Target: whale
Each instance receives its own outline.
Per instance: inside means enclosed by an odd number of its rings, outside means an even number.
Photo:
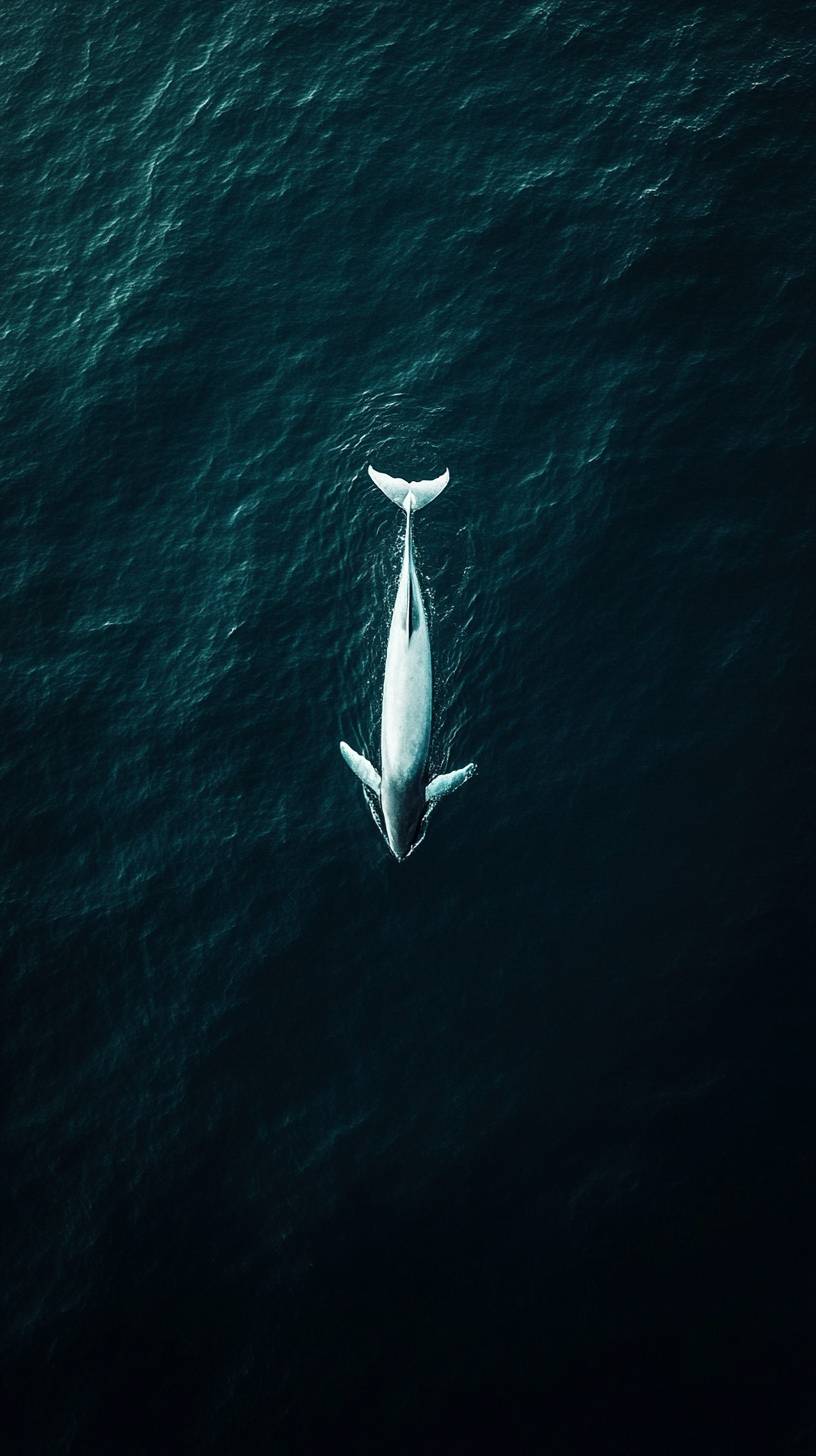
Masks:
[[[422,837],[425,818],[431,806],[468,780],[477,769],[474,763],[427,780],[427,765],[431,733],[433,698],[432,660],[428,623],[413,555],[413,517],[443,491],[450,479],[449,469],[433,480],[405,481],[368,467],[368,475],[377,487],[406,514],[401,571],[390,623],[382,697],[380,771],[342,740],[339,752],[350,769],[379,802],[386,840],[397,861],[405,860]]]

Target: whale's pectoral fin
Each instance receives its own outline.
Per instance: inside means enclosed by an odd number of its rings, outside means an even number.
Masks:
[[[380,776],[367,759],[357,753],[342,740],[339,745],[342,757],[348,766],[363,784],[379,796],[381,781]]]
[[[472,763],[463,768],[437,776],[426,786],[426,801],[430,804],[452,792],[469,779],[476,772],[476,765]]]

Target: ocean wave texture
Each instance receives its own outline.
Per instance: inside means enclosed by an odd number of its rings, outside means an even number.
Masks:
[[[1,58],[2,482],[4,1223],[3,1280],[6,1437],[19,1452],[474,1451],[804,1451],[816,1427],[808,1380],[812,1322],[802,1264],[816,1212],[812,1174],[812,770],[814,454],[814,5],[646,6],[559,0],[508,6],[234,0],[161,6],[8,1]],[[435,810],[424,842],[405,865],[394,863],[336,749],[341,736],[378,762],[381,677],[400,548],[400,516],[366,479],[367,463],[410,478],[451,470],[451,486],[416,523],[417,558],[431,618],[436,681],[432,773],[476,759],[479,775]]]

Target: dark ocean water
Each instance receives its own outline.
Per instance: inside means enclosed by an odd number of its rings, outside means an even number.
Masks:
[[[730,1454],[816,1452],[813,904],[814,236],[816,13],[812,4],[413,3],[9,3],[2,42],[2,478],[4,1234],[4,1449],[20,1453],[307,1452]],[[406,477],[451,470],[451,485],[415,528],[438,677],[432,772],[477,759],[478,777],[435,811],[425,842],[405,865],[394,863],[336,749],[341,735],[378,762],[381,681],[401,519],[364,476],[367,462]]]

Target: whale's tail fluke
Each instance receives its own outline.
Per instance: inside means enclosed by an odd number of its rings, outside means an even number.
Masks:
[[[432,480],[408,482],[400,478],[395,478],[374,469],[369,464],[368,473],[372,480],[395,505],[407,510],[408,495],[413,495],[413,510],[419,510],[436,498],[449,482],[449,470],[445,470],[444,474]]]

